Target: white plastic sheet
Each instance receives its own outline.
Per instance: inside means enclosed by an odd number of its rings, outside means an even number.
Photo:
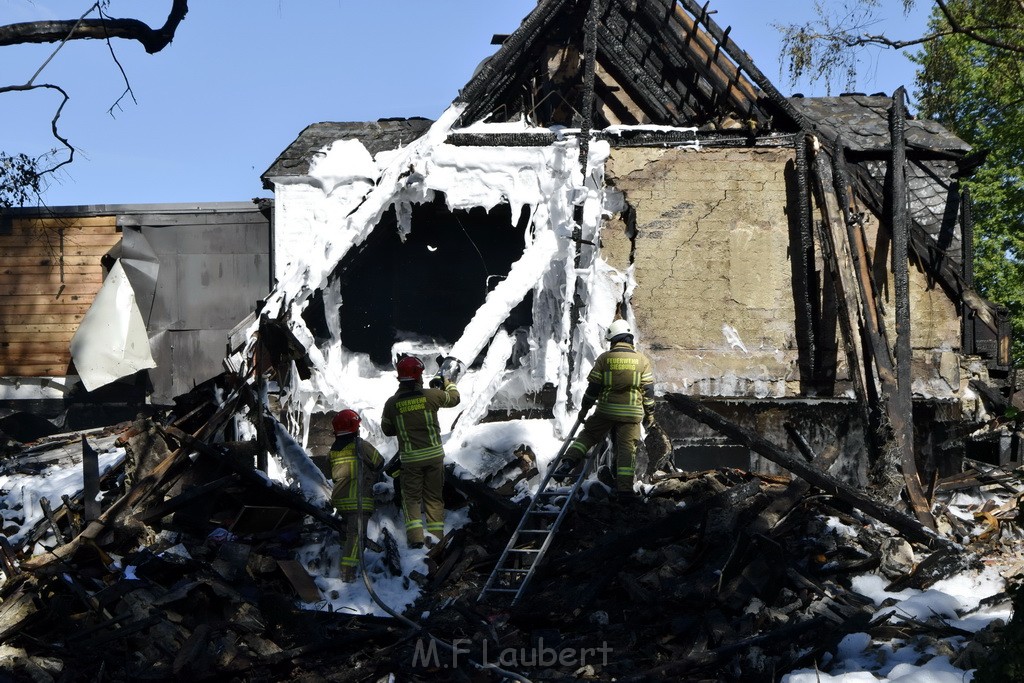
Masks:
[[[146,327],[136,300],[135,293],[119,259],[113,267],[70,342],[71,355],[79,375],[86,389],[90,391],[138,371],[156,366],[150,348]]]

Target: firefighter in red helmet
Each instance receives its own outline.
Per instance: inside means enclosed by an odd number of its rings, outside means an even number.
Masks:
[[[387,400],[383,410],[381,427],[384,434],[398,438],[398,454],[401,464],[400,489],[408,544],[415,549],[424,545],[424,516],[426,520],[425,531],[438,538],[443,537],[444,511],[442,495],[444,474],[443,464],[444,454],[437,415],[438,409],[456,406],[461,398],[452,377],[441,374],[432,380],[429,387],[424,388],[422,379],[424,364],[414,356],[403,356],[396,363],[399,385],[397,392]]]
[[[341,579],[346,582],[354,582],[359,559],[359,543],[364,543],[369,519],[374,510],[372,487],[384,465],[383,457],[374,446],[359,437],[360,417],[354,410],[344,409],[336,414],[332,421],[335,438],[330,451],[330,462],[333,483],[332,504],[345,517],[346,531],[341,560]]]

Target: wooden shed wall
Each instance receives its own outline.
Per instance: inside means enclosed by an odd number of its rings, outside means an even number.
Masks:
[[[100,259],[121,239],[115,215],[93,217],[5,218],[0,222],[0,376],[18,377],[63,376],[68,373],[70,361],[69,342],[101,286],[104,274]]]

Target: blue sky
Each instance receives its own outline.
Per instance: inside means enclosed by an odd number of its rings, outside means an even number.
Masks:
[[[135,42],[115,41],[116,56],[128,76],[137,103],[127,96],[111,116],[108,112],[126,86],[103,41],[76,41],[65,46],[35,81],[62,85],[72,95],[61,117],[61,131],[78,149],[75,162],[53,180],[45,198],[50,206],[74,205],[238,201],[271,194],[262,189],[259,176],[307,124],[322,121],[360,121],[392,116],[437,116],[453,100],[481,60],[498,49],[489,43],[493,33],[511,33],[534,6],[534,0],[450,0],[359,3],[351,0],[195,0],[172,45],[156,55],[147,55]],[[733,27],[731,35],[784,94],[825,95],[825,85],[789,84],[778,68],[780,36],[773,23],[803,21],[813,16],[813,1],[712,0],[718,24]],[[0,151],[39,154],[54,145],[48,129],[57,101],[52,92],[3,93],[4,126],[0,132]],[[857,90],[890,93],[902,84],[912,86],[914,66],[901,55],[876,51],[863,55]],[[0,23],[80,16],[89,2],[9,0],[0,7]],[[52,45],[3,47],[0,84],[24,84],[55,49]],[[110,16],[135,16],[154,26],[164,23],[170,0],[112,1]],[[908,20],[895,7],[881,28],[903,37],[919,34],[926,20],[926,1]]]

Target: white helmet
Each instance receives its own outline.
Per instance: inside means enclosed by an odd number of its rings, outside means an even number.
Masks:
[[[617,319],[610,324],[605,337],[608,342],[622,335],[632,335],[633,333],[629,323],[623,319]]]

